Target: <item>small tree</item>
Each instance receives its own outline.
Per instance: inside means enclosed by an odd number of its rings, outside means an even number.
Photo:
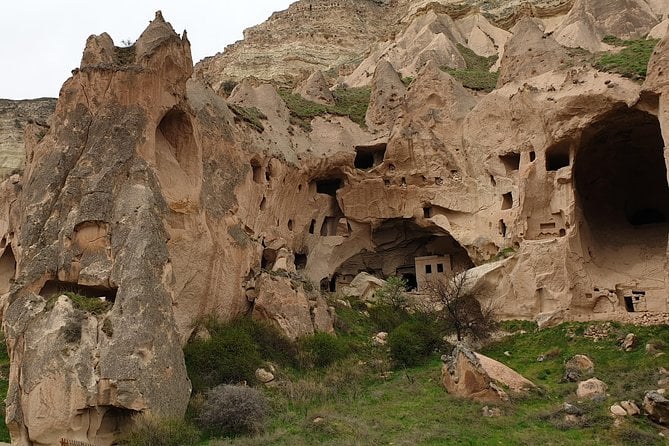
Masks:
[[[391,306],[396,309],[402,309],[406,307],[407,303],[407,298],[405,294],[407,284],[406,280],[401,277],[395,276],[389,276],[387,279],[385,284],[377,290],[375,294],[379,302],[379,303]]]
[[[455,333],[458,341],[462,341],[465,336],[469,336],[474,339],[479,340],[488,338],[496,325],[494,317],[495,308],[491,299],[487,299],[485,306],[476,298],[468,281],[468,274],[466,270],[449,278],[438,279],[428,282],[425,290],[430,297],[443,307],[439,312],[439,316]]]

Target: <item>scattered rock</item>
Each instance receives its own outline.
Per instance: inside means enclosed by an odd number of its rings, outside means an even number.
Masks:
[[[618,404],[626,411],[627,415],[632,416],[638,415],[640,414],[640,410],[638,406],[635,402],[630,400],[625,400],[627,401],[622,401]]]
[[[500,408],[496,407],[491,407],[490,409],[487,405],[482,408],[482,415],[485,417],[498,417],[502,415]]]
[[[263,368],[258,368],[255,372],[255,376],[258,381],[264,384],[268,383],[274,380],[275,378],[274,374],[271,372]]]
[[[575,416],[579,416],[583,415],[583,410],[578,407],[569,403],[565,402],[564,402],[563,406],[563,410],[566,414]]]
[[[585,381],[579,382],[577,390],[577,397],[581,399],[594,399],[600,396],[605,396],[608,386],[602,381],[596,378],[592,378]]]
[[[665,426],[669,426],[669,400],[662,394],[665,392],[655,391],[650,391],[645,394],[643,405],[644,410],[650,419],[657,423]]]
[[[626,351],[632,351],[637,344],[637,338],[635,334],[633,333],[628,333],[625,337],[622,343],[621,348]]]
[[[349,285],[342,287],[342,293],[348,296],[357,297],[365,301],[373,301],[375,291],[384,285],[385,281],[374,276],[366,272],[361,272],[355,276]]]
[[[626,410],[618,404],[615,404],[610,407],[610,411],[613,415],[618,416],[626,416],[628,415]]]
[[[374,345],[381,346],[385,345],[387,343],[387,339],[388,333],[386,332],[379,332],[373,336],[372,341]]]
[[[565,372],[563,376],[563,381],[575,382],[581,379],[582,377],[590,375],[594,373],[594,364],[590,358],[585,355],[577,354],[565,363]]]

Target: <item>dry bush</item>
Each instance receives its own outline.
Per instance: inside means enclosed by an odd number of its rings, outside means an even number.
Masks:
[[[260,432],[269,413],[269,404],[263,393],[257,389],[244,386],[226,385],[220,385],[208,391],[206,400],[203,404],[197,419],[199,425],[204,429],[214,434],[222,435]]]

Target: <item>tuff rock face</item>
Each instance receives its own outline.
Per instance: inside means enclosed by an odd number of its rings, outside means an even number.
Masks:
[[[27,127],[32,127],[31,133],[38,137],[43,137],[48,129],[48,120],[55,107],[56,99],[48,98],[29,100],[12,100],[0,99],[0,182],[13,174],[22,170],[25,162],[25,146],[24,133]]]
[[[106,33],[88,39],[80,69],[65,83],[46,135],[33,125],[26,127],[26,167],[0,184],[0,298],[4,328],[12,362],[6,415],[15,444],[53,445],[61,437],[108,446],[125,427],[130,416],[142,410],[178,416],[184,412],[190,391],[181,349],[203,316],[227,319],[244,314],[274,322],[292,337],[332,329],[332,313],[313,288],[335,291],[359,287],[354,278],[363,272],[379,278],[394,274],[413,280],[426,276],[416,258],[437,259],[451,271],[469,269],[472,286],[493,301],[500,317],[535,319],[546,325],[564,320],[621,319],[669,311],[666,262],[669,206],[665,143],[669,138],[669,36],[657,44],[644,85],[616,75],[597,71],[561,44],[555,33],[567,17],[576,18],[607,3],[598,1],[513,1],[489,10],[491,2],[300,1],[248,34],[246,40],[193,69],[187,36],[178,36],[159,14],[131,48],[117,48]],[[327,101],[327,85],[370,85],[371,99],[363,128],[344,116],[323,114],[300,124],[269,79],[308,79],[298,93]],[[456,67],[462,46],[485,55],[497,54],[501,81],[490,94],[467,89],[443,69],[449,56]],[[341,41],[319,37],[323,23],[341,30]],[[240,81],[226,100],[214,92],[228,80]],[[666,15],[657,2],[648,2],[657,23]],[[78,298],[97,303],[98,311],[84,311]],[[285,62],[269,65],[261,61],[270,53]],[[415,53],[411,40],[420,39],[426,51]],[[337,65],[354,53],[357,63]],[[268,29],[281,39],[268,42]],[[312,74],[336,66],[335,72]]]

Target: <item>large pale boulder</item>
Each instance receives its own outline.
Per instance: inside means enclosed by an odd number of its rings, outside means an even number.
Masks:
[[[364,301],[374,301],[374,293],[386,283],[385,281],[374,276],[366,272],[362,272],[356,275],[349,285],[342,287],[342,293],[347,296],[357,297]]]
[[[257,319],[270,321],[282,330],[287,337],[294,339],[306,335],[312,334],[316,331],[333,332],[333,321],[326,301],[319,295],[308,296],[302,287],[295,288],[290,278],[263,273],[256,280],[256,286],[258,290],[258,294],[253,303],[253,311],[252,316]]]
[[[459,344],[453,350],[449,356],[442,357],[444,364],[442,368],[442,383],[449,393],[483,402],[495,402],[507,400],[509,395],[502,389],[507,389],[512,393],[523,393],[535,387],[533,383],[507,366],[483,355],[474,352]]]
[[[578,398],[587,399],[594,399],[605,396],[607,391],[608,387],[604,382],[596,378],[592,378],[587,380],[579,382],[576,393]]]

